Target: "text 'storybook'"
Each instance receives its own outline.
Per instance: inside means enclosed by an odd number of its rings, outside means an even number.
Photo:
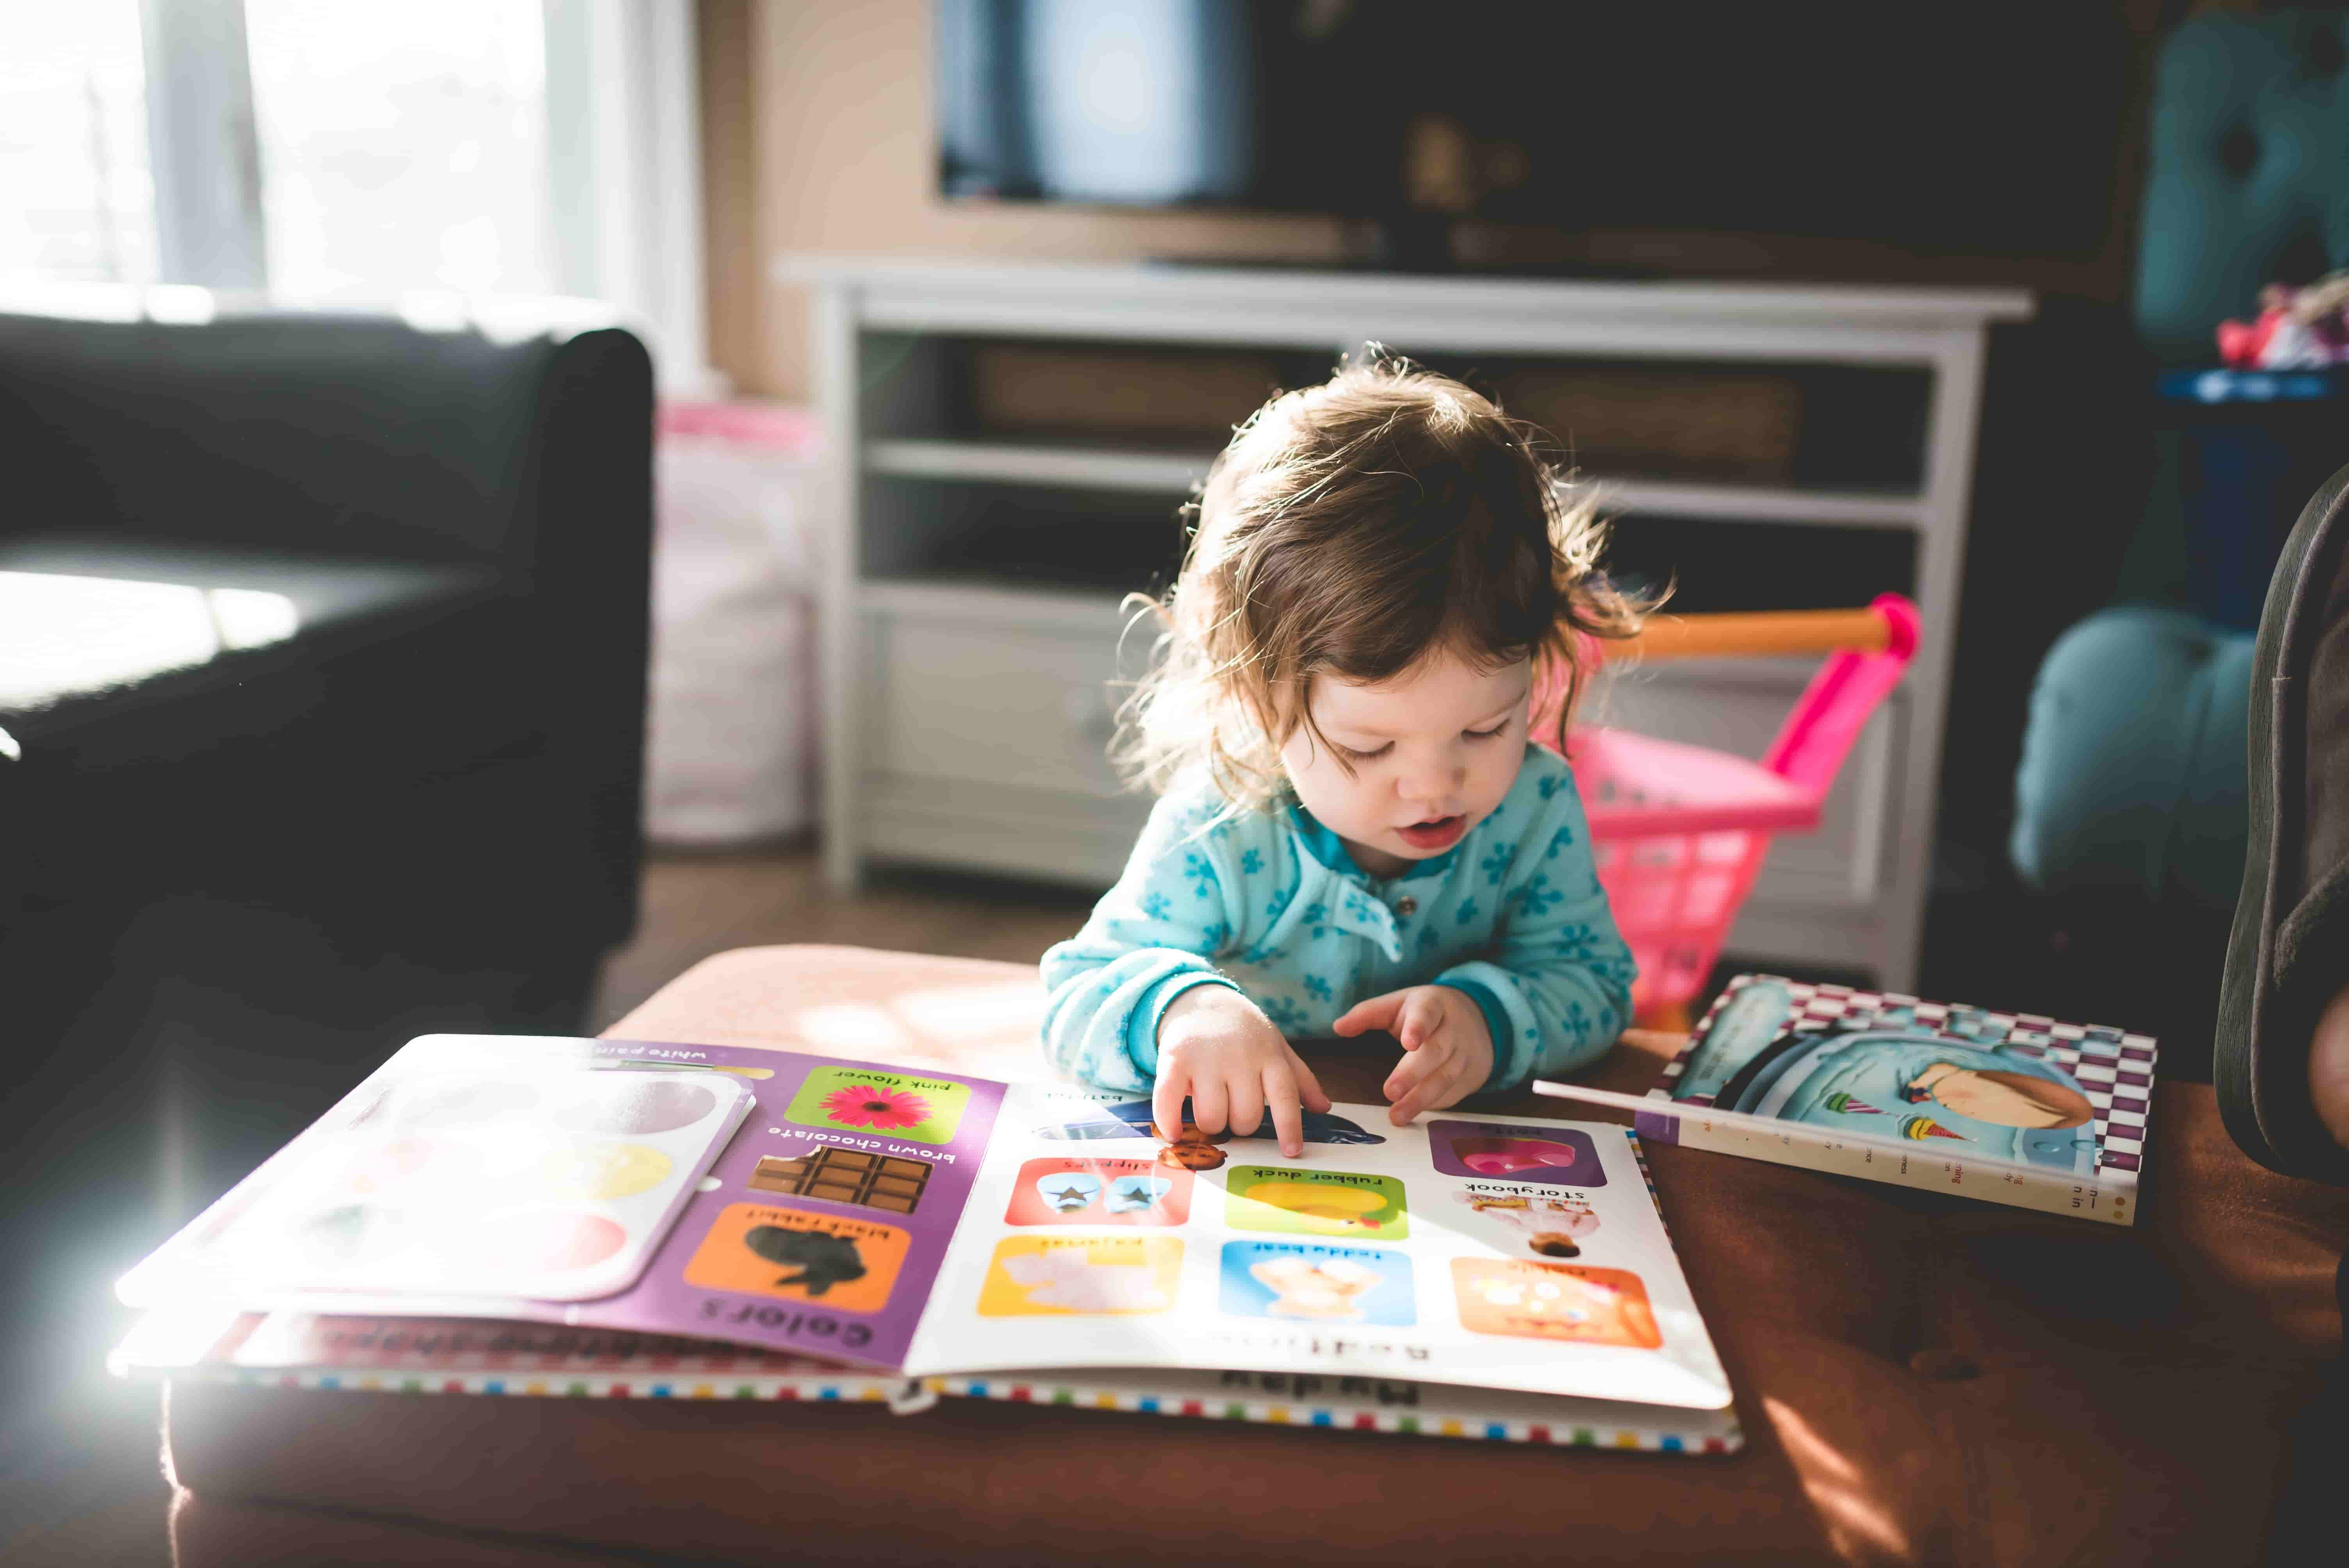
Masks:
[[[1733,980],[1647,1098],[1675,1103],[1676,1112],[1641,1111],[1636,1126],[1647,1138],[2120,1224],[2134,1222],[2157,1051],[2154,1038],[2115,1029],[1753,975]]]
[[[178,1362],[315,1364],[286,1349],[291,1324],[368,1316],[462,1318],[721,1341],[841,1367],[966,1395],[1078,1377],[1091,1400],[1200,1402],[1224,1375],[1449,1386],[1445,1420],[1576,1430],[1574,1410],[1469,1389],[1586,1404],[1581,1428],[1641,1434],[1627,1446],[1716,1448],[1736,1441],[1728,1385],[1649,1191],[1635,1140],[1621,1128],[1444,1111],[1398,1128],[1375,1106],[1306,1115],[1304,1157],[1284,1161],[1269,1135],[1167,1149],[1150,1132],[1148,1101],[1064,1084],[1015,1084],[761,1049],[594,1040],[438,1036],[413,1041],[321,1119],[119,1283],[122,1299],[159,1313],[131,1366],[169,1367],[154,1344],[205,1342]],[[261,1315],[274,1327],[241,1353],[173,1323],[201,1310]]]

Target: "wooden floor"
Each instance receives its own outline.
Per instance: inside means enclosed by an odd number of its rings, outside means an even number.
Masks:
[[[876,872],[854,895],[833,895],[823,882],[812,847],[802,842],[725,852],[656,852],[646,865],[637,935],[608,958],[588,1024],[600,1030],[703,956],[743,945],[818,942],[1035,963],[1048,946],[1079,929],[1094,894],[995,881],[899,872]],[[115,1382],[93,1366],[56,1400],[30,1409],[0,1400],[0,1563],[163,1565],[171,1561],[164,1522],[169,1492],[159,1473],[156,1398],[151,1389]]]
[[[824,883],[812,849],[801,843],[756,850],[657,853],[647,865],[637,935],[608,959],[588,1023],[599,1031],[702,957],[736,947],[792,943],[825,943],[1034,964],[1050,945],[1076,933],[1090,911],[1096,893],[979,878],[875,870],[855,894],[836,895]]]

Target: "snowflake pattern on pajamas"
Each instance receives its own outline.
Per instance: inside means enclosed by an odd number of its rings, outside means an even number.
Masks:
[[[1298,1037],[1309,1032],[1310,1016],[1299,1004],[1288,997],[1273,995],[1258,998],[1257,1004],[1266,1016],[1285,1036]]]
[[[1565,895],[1562,891],[1551,887],[1547,873],[1537,872],[1516,891],[1519,913],[1528,916],[1537,916],[1550,907],[1563,901]]]

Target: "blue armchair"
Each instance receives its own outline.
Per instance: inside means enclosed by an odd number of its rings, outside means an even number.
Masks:
[[[2165,1037],[2164,1068],[2202,1076],[2246,837],[2245,761],[2250,644],[2276,552],[2303,501],[2349,455],[2337,381],[2319,377],[2313,399],[2281,397],[2273,378],[2179,374],[2175,367],[2212,364],[2216,325],[2253,309],[2261,285],[2349,265],[2349,18],[2337,12],[2287,12],[2259,18],[2208,14],[2181,25],[2161,48],[2155,85],[2134,304],[2137,336],[2158,367],[2150,497],[2120,572],[2117,603],[2068,630],[2047,653],[2035,679],[2017,776],[2010,860],[2025,884],[2052,896],[2068,961],[2086,990],[2134,997],[2138,1017]]]

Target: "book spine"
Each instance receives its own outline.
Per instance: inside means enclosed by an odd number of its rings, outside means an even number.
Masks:
[[[1709,1120],[1698,1110],[1674,1118],[1643,1113],[1638,1119],[1641,1135],[1689,1147],[1854,1177],[2126,1226],[2135,1221],[2129,1194],[2115,1192],[2088,1177],[1993,1161],[1971,1161],[1940,1154],[1922,1145],[1912,1153],[1878,1142],[1844,1140],[1796,1122],[1767,1133]]]

